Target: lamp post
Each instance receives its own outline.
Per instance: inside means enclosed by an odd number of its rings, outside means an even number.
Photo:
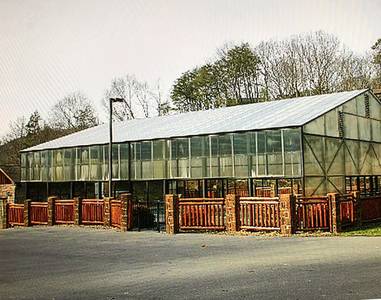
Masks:
[[[112,125],[112,121],[113,109],[112,111],[113,103],[116,102],[124,102],[124,99],[122,98],[110,98],[109,101],[109,163],[108,161],[109,167],[109,197],[112,197],[112,148],[113,138]]]

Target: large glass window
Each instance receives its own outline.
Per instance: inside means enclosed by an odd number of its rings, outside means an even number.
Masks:
[[[222,135],[218,137],[219,143],[219,160],[220,160],[219,164],[220,168],[219,172],[221,177],[229,177],[233,176],[233,168],[232,147],[232,135],[228,134],[229,135]]]
[[[302,168],[301,163],[301,137],[299,129],[288,129],[283,131],[284,152],[285,168],[285,175],[292,176],[300,176]]]
[[[127,180],[129,176],[129,144],[125,143],[126,144],[120,144],[120,178],[123,179]]]
[[[91,147],[90,148],[90,179],[93,180],[101,180],[102,176],[102,171],[103,155],[102,146],[93,146]]]
[[[153,141],[153,178],[162,179],[162,178],[166,178],[166,163],[165,158],[166,160],[166,154],[165,156],[166,145],[165,140],[156,140],[158,141]]]
[[[75,179],[75,148],[64,149],[64,177],[65,181],[74,181]]]
[[[64,162],[63,155],[63,150],[61,149],[56,149],[58,150],[53,150],[53,155],[54,173],[54,180],[57,181],[62,181],[64,180],[63,167],[63,160]]]
[[[250,140],[250,134],[248,133],[239,133],[233,135],[234,160],[234,172],[235,177],[247,177],[248,175],[248,151]]]
[[[207,152],[208,146],[208,137],[202,136],[197,137],[196,135],[196,137],[192,137],[190,140],[191,146],[191,177],[194,178],[202,178],[206,176],[206,157],[210,154]]]

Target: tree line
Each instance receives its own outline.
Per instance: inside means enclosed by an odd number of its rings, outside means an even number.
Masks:
[[[252,47],[247,43],[224,47],[218,50],[215,59],[185,72],[175,81],[171,94],[172,101],[175,109],[181,112],[208,109],[217,107],[259,102],[310,95],[322,94],[357,89],[376,87],[381,87],[381,38],[376,42],[370,51],[364,54],[356,54],[345,46],[336,36],[318,30],[318,32],[296,35],[283,40],[272,40],[259,43],[256,47]]]

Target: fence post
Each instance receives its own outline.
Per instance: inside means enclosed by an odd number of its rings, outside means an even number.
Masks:
[[[175,234],[179,232],[179,210],[178,195],[169,194],[165,195],[166,211],[166,233],[169,234]]]
[[[82,214],[82,201],[79,197],[75,197],[74,200],[74,225],[79,225],[81,224]]]
[[[361,226],[362,224],[362,213],[361,200],[360,193],[359,191],[355,191],[351,193],[354,200],[354,206],[355,220],[356,226]]]
[[[121,207],[121,228],[120,226],[121,231],[126,231],[131,229],[129,225],[130,225],[131,222],[130,219],[132,216],[132,212],[130,212],[132,200],[132,195],[129,193],[122,193],[121,195],[120,193]]]
[[[48,226],[53,226],[55,221],[55,200],[58,198],[54,196],[50,196],[52,197],[48,197]]]
[[[30,226],[30,214],[31,200],[26,200],[24,203],[24,226],[26,227]]]
[[[4,198],[0,197],[0,229],[6,229],[7,227],[7,198]]]
[[[330,202],[331,210],[330,215],[331,213],[331,223],[330,232],[333,233],[337,233],[341,231],[340,209],[339,194],[335,193],[334,193],[328,193],[327,195]]]
[[[104,222],[104,226],[110,227],[111,225],[111,202],[112,198],[106,197],[104,199],[104,219],[103,217]]]
[[[237,203],[239,203],[239,197],[234,194],[227,194],[225,198],[226,219],[226,230],[231,233],[235,232],[240,229],[239,228],[239,221],[237,218],[237,214],[239,217],[239,213],[237,209],[238,208]]]
[[[280,203],[280,231],[282,235],[290,235],[295,233],[295,226],[296,212],[295,214],[296,206],[296,202],[295,195],[287,194],[281,194],[279,199]]]

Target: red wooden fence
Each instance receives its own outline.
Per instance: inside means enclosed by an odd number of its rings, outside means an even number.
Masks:
[[[306,198],[302,197],[297,198],[296,205],[296,226],[297,230],[306,230],[304,231],[313,230],[330,230],[330,203],[327,196],[320,197],[310,197]]]
[[[19,225],[23,226],[24,224],[24,204],[19,204],[9,203],[7,206],[7,223],[12,226],[13,225]]]
[[[30,205],[30,221],[31,225],[47,225],[48,223],[48,203],[46,202],[31,202]]]
[[[354,224],[355,222],[355,204],[353,195],[340,195],[338,201],[339,199],[340,211],[340,218],[341,226],[345,227],[346,226],[350,226]]]
[[[82,208],[81,206],[82,214],[82,218],[81,223],[86,224],[99,224],[99,225],[103,224],[104,220],[103,218],[104,214],[103,209],[104,211],[104,202],[103,200],[91,199],[83,199],[82,202]]]
[[[120,200],[112,200],[111,203],[111,226],[120,228],[121,226],[121,217],[122,213],[121,202]]]
[[[55,223],[58,224],[74,224],[74,200],[56,200],[55,203]]]
[[[369,222],[379,220],[381,220],[381,196],[379,195],[380,196],[361,197],[361,218],[363,222]]]
[[[179,200],[179,209],[180,213],[179,224],[181,230],[203,230],[207,229],[212,230],[225,230],[225,206],[223,198],[184,198]]]
[[[280,230],[280,215],[279,198],[246,197],[241,197],[239,200],[239,226],[241,229],[252,230]]]

